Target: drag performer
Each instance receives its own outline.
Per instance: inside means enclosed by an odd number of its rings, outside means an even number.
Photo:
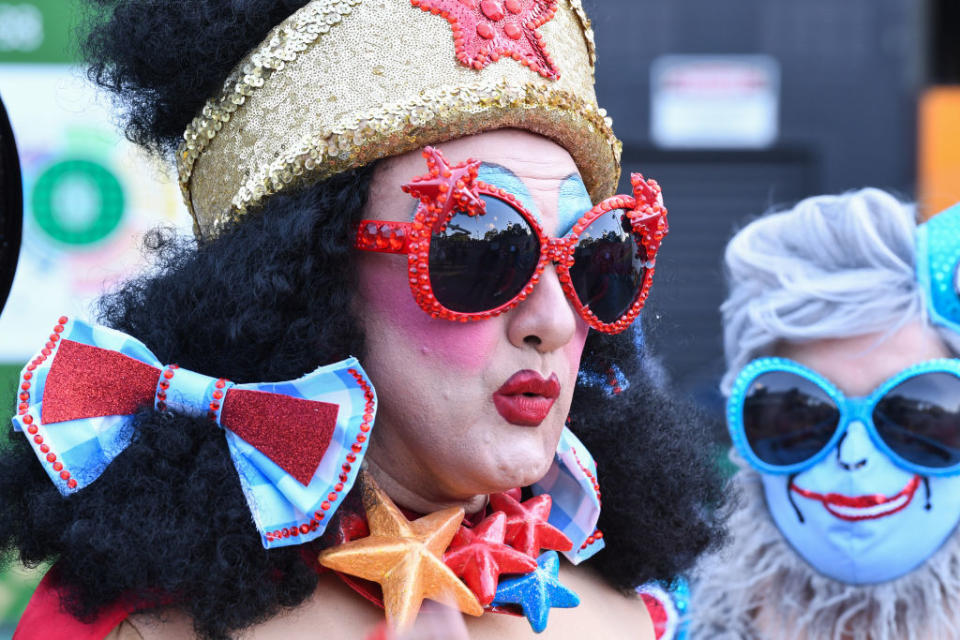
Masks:
[[[739,468],[734,483],[744,494],[730,522],[732,540],[727,548],[702,560],[693,590],[691,637],[712,639],[807,638],[842,640],[898,640],[960,637],[960,465],[960,205],[918,225],[914,208],[875,188],[839,196],[822,196],[804,200],[791,211],[765,216],[738,232],[726,249],[731,293],[722,308],[728,369],[722,387],[728,398],[727,418]]]
[[[86,44],[93,79],[116,94],[130,139],[175,161],[197,241],[157,231],[146,239],[159,264],[103,300],[99,326],[62,316],[21,377],[11,444],[0,459],[0,542],[27,563],[54,562],[20,624],[18,639],[67,634],[73,638],[367,637],[386,618],[391,631],[411,628],[423,598],[445,602],[464,612],[470,638],[521,637],[546,629],[547,637],[649,637],[650,619],[632,588],[653,579],[671,579],[717,539],[720,495],[701,418],[648,381],[633,328],[651,282],[655,257],[668,226],[657,183],[634,175],[632,193],[615,197],[620,147],[593,90],[594,36],[579,0],[201,0],[184,2],[103,1]]]

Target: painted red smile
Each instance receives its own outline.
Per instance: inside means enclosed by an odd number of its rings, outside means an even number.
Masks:
[[[530,370],[522,370],[510,377],[493,395],[493,402],[499,414],[512,425],[534,427],[539,426],[546,418],[560,393],[561,386],[555,373],[545,380],[538,372]]]
[[[889,497],[879,494],[872,494],[853,497],[834,493],[822,494],[800,488],[791,482],[790,489],[803,497],[820,501],[833,516],[848,521],[858,521],[882,518],[896,513],[907,507],[912,500],[921,480],[920,476],[915,475],[901,491],[894,495]]]

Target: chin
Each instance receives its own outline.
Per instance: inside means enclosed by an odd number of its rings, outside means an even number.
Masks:
[[[554,449],[545,454],[542,450],[532,451],[519,451],[515,448],[503,454],[497,466],[490,475],[491,484],[495,484],[496,488],[486,492],[492,493],[530,485],[540,480],[548,472],[554,458]]]

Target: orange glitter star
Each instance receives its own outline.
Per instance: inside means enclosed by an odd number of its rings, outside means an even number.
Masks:
[[[396,629],[408,629],[415,620],[423,599],[428,598],[444,603],[450,602],[469,615],[478,616],[483,613],[483,608],[471,590],[443,563],[442,555],[459,529],[464,516],[462,508],[445,509],[410,522],[369,476],[365,476],[362,491],[371,536],[325,550],[319,556],[319,563],[330,569],[379,583],[383,590],[387,622]]]

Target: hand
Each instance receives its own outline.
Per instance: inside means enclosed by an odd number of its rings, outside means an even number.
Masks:
[[[419,614],[412,628],[400,633],[391,632],[385,623],[372,633],[366,640],[469,640],[466,625],[460,612],[453,608],[428,600],[423,603]]]

